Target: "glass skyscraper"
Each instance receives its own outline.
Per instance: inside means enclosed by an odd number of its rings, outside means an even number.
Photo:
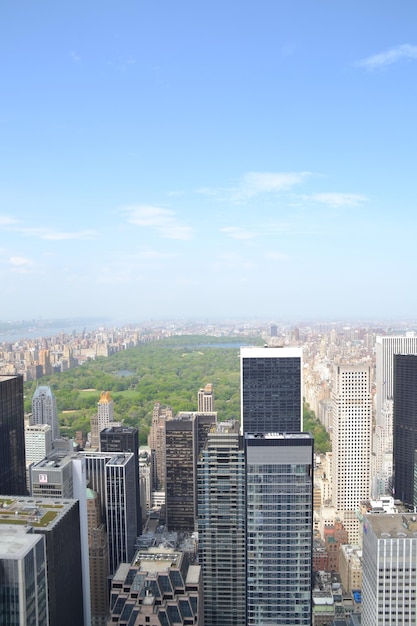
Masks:
[[[245,622],[245,587],[246,583],[245,560],[245,467],[243,446],[238,422],[226,421],[213,426],[208,436],[207,443],[200,455],[198,466],[198,520],[199,542],[199,561],[202,567],[204,588],[204,626],[242,626]]]
[[[6,495],[26,495],[26,487],[25,448],[24,427],[23,376],[0,376],[0,493]]]
[[[302,428],[302,351],[298,348],[241,347],[241,397],[242,433],[251,432],[255,433],[264,432],[300,432]]]
[[[313,470],[313,437],[308,433],[284,434],[272,433],[268,434],[245,434],[246,468],[246,512],[247,574],[247,626],[274,626],[311,625],[312,514]]]

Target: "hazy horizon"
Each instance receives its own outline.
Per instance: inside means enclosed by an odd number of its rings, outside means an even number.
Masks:
[[[417,311],[414,281],[417,218],[415,170],[417,70],[416,4],[412,2],[360,2],[282,3],[275,0],[197,3],[181,0],[174,3],[139,0],[59,3],[4,0],[0,9],[0,47],[3,63],[0,112],[0,243],[1,319],[103,317],[124,320],[215,318],[412,320]]]

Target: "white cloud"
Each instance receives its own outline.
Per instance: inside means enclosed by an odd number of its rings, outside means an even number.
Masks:
[[[163,238],[183,240],[188,240],[192,238],[192,228],[187,225],[182,223],[177,220],[174,211],[168,209],[146,205],[140,205],[122,208],[122,212],[126,213],[128,217],[128,222],[137,226],[151,229]]]
[[[243,194],[249,197],[261,193],[265,193],[287,191],[294,186],[302,183],[312,173],[308,172],[291,172],[287,173],[259,172],[248,172],[243,176],[240,188]]]
[[[304,199],[310,200],[317,203],[325,204],[331,207],[337,208],[347,206],[358,206],[367,200],[367,198],[360,194],[330,192],[326,193],[319,193],[313,194],[309,196],[304,196]]]
[[[362,67],[372,70],[387,66],[403,59],[417,59],[417,46],[408,44],[403,44],[371,56],[357,62],[356,65]]]
[[[312,172],[248,172],[243,175],[236,186],[227,188],[216,188],[202,187],[196,190],[197,193],[225,201],[231,201],[238,204],[247,202],[250,199],[259,194],[287,192],[293,187],[297,185],[302,184]]]
[[[11,226],[15,225],[19,223],[19,221],[12,217],[7,215],[0,215],[0,227],[3,226]]]
[[[17,256],[13,256],[9,258],[8,262],[11,267],[12,271],[19,273],[28,273],[30,269],[33,265],[33,261],[25,257]]]
[[[243,229],[239,227],[235,227],[226,227],[219,229],[223,232],[230,237],[234,239],[241,240],[247,240],[255,238],[256,234],[252,231],[248,231]]]

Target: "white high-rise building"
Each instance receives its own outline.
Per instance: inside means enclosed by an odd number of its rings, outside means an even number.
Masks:
[[[26,482],[28,491],[30,490],[29,469],[32,463],[36,463],[48,456],[52,449],[52,430],[50,424],[38,424],[36,425],[30,425],[25,427],[25,447],[26,469]]]
[[[376,423],[384,427],[385,416],[383,414],[384,401],[393,399],[393,360],[394,354],[417,354],[417,333],[413,332],[409,332],[404,335],[390,336],[380,336],[376,337]]]
[[[370,389],[370,366],[336,365],[334,371],[334,376],[332,393],[333,413],[332,420],[333,424],[332,433],[332,483],[333,503],[340,516],[349,535],[349,542],[357,544],[359,540],[359,523],[356,512],[361,502],[370,498],[371,433],[372,425],[372,403]]]
[[[313,477],[313,449],[314,441],[310,433],[278,434],[279,433],[259,434],[245,433],[246,470],[246,548],[247,552],[246,569],[247,626],[286,625],[310,626],[312,622],[311,582],[312,578]],[[222,503],[218,510],[222,512]],[[227,490],[228,482],[223,488]]]
[[[207,383],[204,388],[200,388],[198,392],[198,413],[207,412],[214,412],[214,399],[213,386],[211,383]]]
[[[417,354],[417,333],[408,331],[405,335],[381,336],[376,337],[376,427],[374,435],[373,450],[375,457],[375,471],[372,475],[373,495],[377,497],[384,494],[391,493],[392,486],[393,448],[393,403],[394,381],[394,354],[413,355]]]
[[[48,424],[51,426],[52,434],[52,440],[59,438],[59,428],[57,411],[56,400],[50,386],[44,385],[39,385],[36,389],[32,398],[32,410],[31,425]]]
[[[416,570],[417,554],[417,520],[414,514],[368,514],[364,518],[362,594],[362,626],[414,626],[417,622],[417,574]]]

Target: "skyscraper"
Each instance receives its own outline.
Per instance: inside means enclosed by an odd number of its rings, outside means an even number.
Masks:
[[[23,381],[22,376],[0,376],[0,493],[7,495],[26,495],[25,457]]]
[[[417,488],[416,463],[415,459],[417,447],[417,355],[394,355],[394,382],[393,439],[394,487],[395,497],[411,507],[417,506]]]
[[[241,407],[242,433],[251,432],[255,433],[278,432],[300,432],[302,428],[302,351],[298,348],[269,348],[241,347]]]
[[[0,525],[0,613],[3,624],[30,624],[34,626],[42,626],[49,624],[48,607],[48,593],[46,569],[46,561],[45,540],[43,536],[28,533],[26,529],[15,525]]]
[[[411,626],[417,623],[417,575],[416,571],[417,555],[417,525],[416,516],[411,514],[369,514],[364,516],[362,595],[362,626]]]
[[[204,623],[202,615],[203,596],[202,592],[201,569],[199,565],[189,563],[188,555],[172,548],[161,546],[137,551],[132,564],[122,563],[112,579],[110,615],[109,624],[124,626],[128,623],[135,626],[182,626],[191,625],[200,626]]]
[[[90,489],[87,490],[88,532],[89,565],[90,575],[91,603],[91,626],[106,626],[107,622],[108,608],[109,604],[108,591],[109,558],[107,537],[104,524],[101,517],[99,497],[97,493]]]
[[[121,562],[130,562],[133,557],[136,537],[141,533],[137,526],[137,516],[138,504],[136,500],[135,473],[135,462],[133,453],[116,453],[80,452],[79,456],[85,458],[87,478],[89,482],[89,487],[100,494],[101,514],[105,517],[109,550],[109,568],[112,576]]]
[[[0,528],[15,528],[19,526],[23,532],[44,536],[46,548],[46,565],[49,616],[49,622],[45,620],[39,624],[53,626],[90,626],[90,622],[84,620],[84,602],[81,571],[81,543],[79,517],[79,504],[77,500],[39,499],[24,497],[6,499],[0,496],[3,501],[2,514],[0,518]],[[44,592],[43,571],[42,561],[33,561],[33,557],[29,554],[29,561],[18,559],[20,566],[29,566],[23,578],[32,583],[26,587],[32,610],[37,583],[41,605]],[[5,614],[0,612],[2,624],[32,624],[37,622],[16,620],[16,607],[12,605],[12,621],[4,621]],[[0,588],[4,580],[0,575]],[[4,600],[0,592],[0,604]],[[39,609],[44,615],[44,610],[40,605]],[[39,570],[36,574],[31,567]],[[16,571],[12,574],[16,579]]]
[[[343,520],[344,527],[348,533],[350,543],[359,543],[359,522],[355,512],[361,501],[369,499],[370,495],[370,467],[371,449],[372,403],[370,385],[370,366],[338,365],[334,367],[333,378],[332,401],[332,449],[333,453],[332,472],[333,503]]]
[[[207,383],[204,388],[200,388],[198,392],[198,413],[210,412],[214,412],[214,399],[213,386],[211,383]]]
[[[166,520],[169,531],[194,531],[197,517],[197,464],[199,455],[205,444],[210,427],[216,422],[216,413],[179,412],[176,417],[166,422]]]
[[[313,505],[313,437],[308,433],[282,434],[272,433],[268,434],[245,434],[246,468],[247,611],[246,626],[258,626],[282,624],[286,626],[296,625],[311,626],[312,523]]]
[[[56,400],[54,395],[50,387],[46,385],[39,385],[36,389],[32,398],[32,410],[31,425],[49,424],[51,426],[52,434],[52,440],[59,438],[59,428],[57,411]]]
[[[166,470],[166,429],[165,425],[167,420],[172,419],[173,413],[171,407],[161,407],[161,404],[158,402],[154,404],[152,422],[148,438],[148,445],[151,450],[152,489],[153,490],[160,490],[165,488]]]
[[[383,426],[385,422],[382,411],[385,401],[393,398],[394,386],[394,370],[393,366],[395,353],[404,355],[411,354],[417,354],[417,333],[409,332],[404,335],[386,336],[377,336],[375,345],[376,351],[376,424]]]
[[[200,455],[198,465],[198,520],[199,542],[199,562],[202,567],[204,590],[204,626],[242,626],[245,622],[246,573],[245,566],[246,541],[245,536],[245,463],[242,438],[239,434],[239,422],[220,422],[209,431],[206,445]]]
[[[97,408],[97,413],[91,420],[91,447],[100,451],[100,434],[103,429],[113,426],[120,426],[120,423],[114,421],[114,402],[109,391],[101,393]]]
[[[135,488],[136,492],[135,496],[137,505],[137,511],[136,532],[138,537],[141,533],[142,527],[142,520],[140,499],[139,478],[139,436],[138,429],[134,427],[122,426],[111,426],[100,431],[100,448],[102,452],[111,452],[115,453],[124,452],[131,452],[134,456],[135,480]]]

